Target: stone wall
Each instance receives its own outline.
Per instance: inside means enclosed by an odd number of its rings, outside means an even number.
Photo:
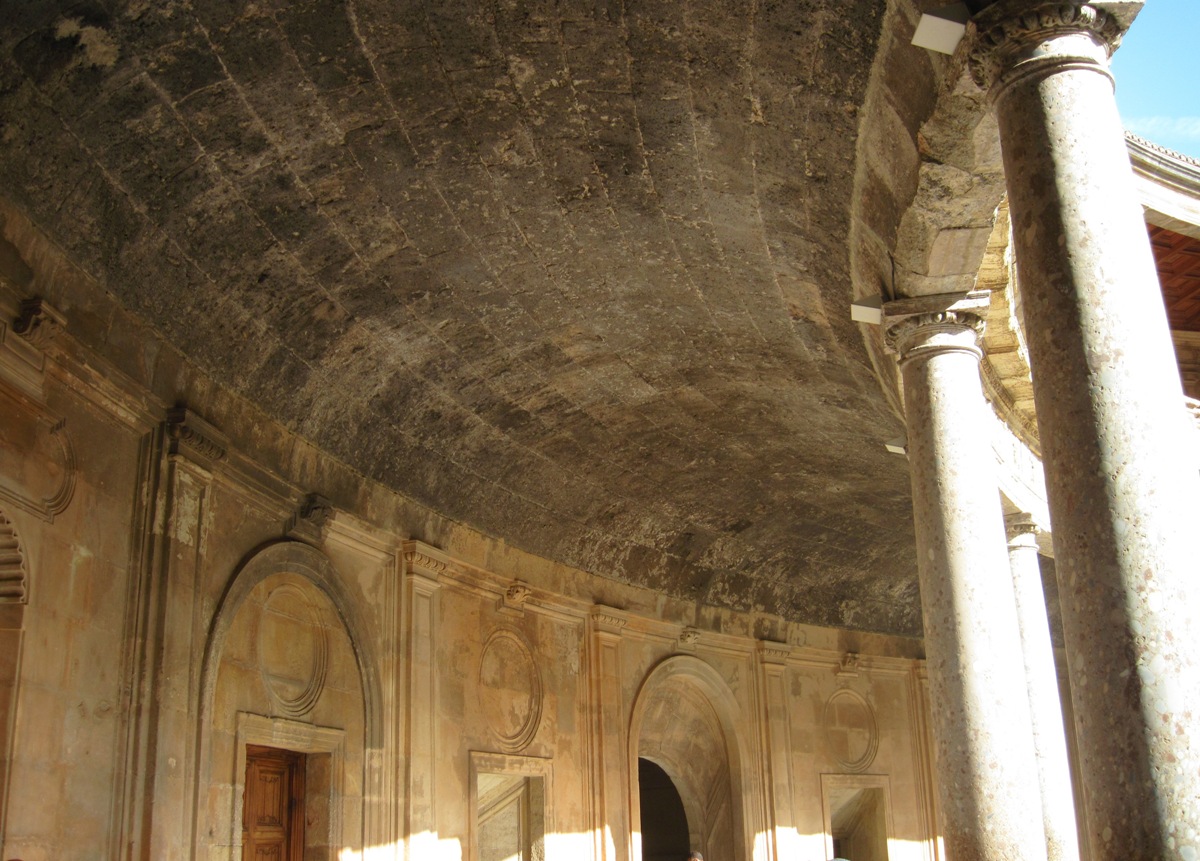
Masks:
[[[4,859],[239,859],[248,746],[281,747],[305,754],[305,858],[477,858],[481,821],[497,792],[511,792],[532,835],[505,835],[533,858],[629,859],[638,852],[637,759],[644,756],[664,767],[680,792],[697,848],[730,861],[830,858],[835,798],[869,798],[875,831],[854,838],[878,842],[885,827],[891,859],[934,858],[934,821],[923,665],[918,641],[796,624],[770,614],[733,612],[670,597],[527,555],[381,488],[216,386],[70,266],[13,212],[6,212],[5,239],[28,270],[19,285],[0,271],[0,730]]]

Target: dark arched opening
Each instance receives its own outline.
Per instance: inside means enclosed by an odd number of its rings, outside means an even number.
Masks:
[[[641,816],[641,835],[642,861],[684,861],[691,849],[686,815],[681,797],[672,780],[664,770],[652,761],[638,757],[639,800]]]

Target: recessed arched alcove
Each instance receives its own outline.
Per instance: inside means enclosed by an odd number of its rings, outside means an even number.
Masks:
[[[641,798],[642,760],[661,771],[677,794],[686,819],[688,844],[679,857],[686,857],[688,848],[702,851],[706,856],[741,861],[750,858],[741,800],[744,796],[740,769],[743,758],[734,729],[733,713],[736,707],[733,696],[717,672],[698,658],[677,655],[659,664],[648,676],[639,693],[634,709],[630,735],[631,776],[637,783],[631,797]],[[649,853],[658,851],[658,834],[647,841],[642,814],[639,804],[633,811],[634,857],[655,861]]]
[[[361,845],[364,839],[363,799],[373,735],[378,737],[377,678],[363,624],[343,587],[341,575],[322,551],[300,542],[276,542],[255,550],[234,575],[213,621],[203,665],[200,773],[197,787],[199,828],[197,858],[213,858],[241,851],[257,802],[252,804],[251,763],[272,772],[265,781],[279,783],[283,758],[300,776],[286,778],[293,796],[281,802],[304,811],[297,826],[289,826],[284,845],[296,844],[303,855],[323,856],[339,849]]]

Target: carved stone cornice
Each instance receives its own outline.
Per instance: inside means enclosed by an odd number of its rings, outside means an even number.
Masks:
[[[775,641],[759,640],[758,649],[761,661],[765,664],[783,666],[791,656],[792,650],[789,644]]]
[[[42,298],[32,298],[21,301],[19,316],[14,320],[13,331],[39,350],[45,351],[65,328],[66,318]]]
[[[600,632],[619,636],[628,623],[621,610],[604,605],[594,605],[590,615],[594,628]]]
[[[1097,55],[1065,47],[1060,50],[1047,50],[1046,43],[1065,36],[1086,35],[1110,57],[1119,45],[1126,25],[1097,4],[1046,0],[1002,0],[983,11],[972,21],[968,36],[970,42],[968,61],[972,78],[978,86],[989,91],[1009,83],[1008,78],[1015,73],[1019,76],[1048,67],[1072,62],[1097,65]],[[1108,71],[1097,66],[1097,71]]]
[[[986,310],[990,301],[990,294],[986,291],[975,291],[965,294],[954,294],[901,299],[886,303],[883,307],[885,336],[885,344],[888,350],[897,355],[902,363],[908,359],[934,352],[959,351],[971,352],[977,359],[983,355],[979,345],[984,330]]]
[[[421,575],[428,579],[435,580],[449,569],[448,562],[424,550],[425,545],[415,542],[406,542],[403,554],[406,568],[409,572]]]
[[[228,448],[228,438],[214,426],[183,405],[167,411],[166,430],[169,441],[169,450],[172,455],[182,455],[205,467],[209,468],[224,459]]]

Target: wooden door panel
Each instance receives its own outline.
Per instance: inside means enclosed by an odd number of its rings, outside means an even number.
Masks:
[[[303,826],[305,758],[303,754],[248,744],[243,809],[243,861],[301,861],[303,854]]]

